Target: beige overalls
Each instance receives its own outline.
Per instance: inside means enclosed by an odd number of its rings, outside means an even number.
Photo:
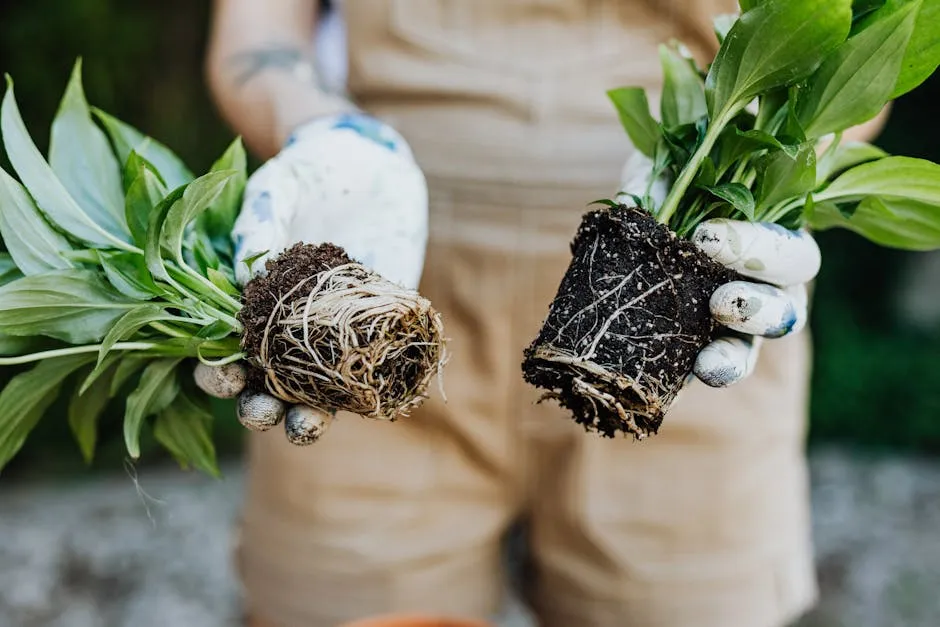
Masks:
[[[526,518],[534,566],[531,601],[545,627],[773,627],[785,624],[814,600],[804,441],[809,360],[807,334],[767,343],[755,376],[729,390],[713,390],[695,382],[667,417],[660,434],[648,441],[606,440],[585,432],[553,404],[535,405],[538,395],[521,378],[522,351],[535,335],[570,259],[568,245],[588,202],[615,195],[622,165],[632,150],[604,91],[627,84],[659,88],[658,43],[678,35],[704,60],[713,54],[709,15],[736,9],[734,0],[346,0],[350,92],[360,106],[391,123],[408,139],[430,183],[431,238],[421,290],[443,313],[453,357],[445,372],[446,405],[438,394],[410,418],[389,425],[342,414],[321,442],[310,448],[292,447],[279,430],[250,437],[248,489],[238,559],[250,615],[284,627],[333,627],[346,620],[392,611],[431,611],[486,619],[501,603],[500,537],[515,519]]]

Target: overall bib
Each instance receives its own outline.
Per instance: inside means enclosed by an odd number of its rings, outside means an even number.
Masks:
[[[288,627],[334,627],[342,621],[393,611],[425,611],[486,619],[498,609],[505,584],[500,569],[500,538],[515,519],[526,519],[533,567],[528,598],[545,627],[780,627],[815,601],[804,443],[809,363],[808,333],[766,343],[755,375],[729,390],[713,390],[695,381],[682,395],[656,436],[642,443],[588,434],[552,403],[537,405],[539,393],[521,380],[523,348],[535,337],[570,259],[569,243],[589,202],[616,194],[621,168],[632,148],[604,91],[634,84],[657,90],[661,80],[657,45],[678,36],[704,61],[715,53],[710,17],[737,8],[733,0],[345,0],[351,97],[365,110],[389,122],[408,139],[430,185],[431,235],[421,290],[443,314],[452,357],[443,377],[447,403],[438,393],[410,418],[385,424],[341,414],[322,440],[310,449],[290,446],[280,430],[250,436],[247,499],[241,523],[238,562],[250,614],[266,624]]]

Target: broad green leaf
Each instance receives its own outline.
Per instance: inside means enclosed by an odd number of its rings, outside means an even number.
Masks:
[[[669,47],[661,44],[659,51],[664,77],[661,105],[661,114],[664,125],[669,129],[693,123],[707,114],[703,80],[695,70],[690,61]]]
[[[738,135],[750,146],[749,150],[753,150],[759,147],[780,150],[791,158],[796,158],[801,149],[801,145],[791,144],[784,144],[777,138],[764,131],[756,130],[741,131],[736,129]]]
[[[207,274],[208,278],[212,283],[218,287],[224,292],[232,296],[239,297],[241,294],[237,288],[232,283],[226,275],[212,268],[207,268]]]
[[[40,351],[45,349],[50,341],[46,338],[13,336],[0,334],[0,356],[15,356],[27,354]]]
[[[790,90],[788,87],[780,88],[764,93],[759,96],[759,109],[754,128],[765,131],[769,129],[776,131],[778,122],[789,112],[789,102]]]
[[[81,75],[81,59],[74,66],[71,77],[51,129],[49,156],[49,163],[64,187],[88,216],[104,229],[122,239],[126,239],[129,232],[124,218],[121,168],[105,135],[93,121],[83,89]]]
[[[113,398],[118,395],[131,378],[141,370],[148,364],[154,361],[154,357],[145,355],[135,354],[123,354],[116,368],[115,373],[110,385],[109,396]]]
[[[131,126],[97,108],[92,108],[93,113],[103,125],[111,139],[120,162],[125,164],[132,150],[142,156],[154,166],[168,188],[173,189],[190,182],[193,178],[192,173],[174,153],[161,143],[143,134]]]
[[[58,395],[62,382],[70,375],[93,360],[95,355],[82,354],[43,360],[33,368],[12,378],[0,394],[0,470],[19,451],[29,434]]]
[[[922,0],[914,31],[902,62],[902,69],[896,85],[891,95],[891,99],[896,99],[918,87],[934,73],[940,64],[940,0]]]
[[[70,268],[73,264],[60,253],[72,249],[67,240],[50,226],[23,187],[4,171],[0,168],[0,234],[7,249],[20,269],[25,274],[35,274],[52,270]]]
[[[878,160],[888,156],[886,152],[876,146],[862,142],[848,142],[840,144],[832,149],[825,152],[818,162],[817,169],[817,184],[821,184],[829,179],[834,175],[840,174],[847,169],[869,162]]]
[[[752,222],[755,218],[755,200],[750,190],[742,184],[738,183],[730,183],[718,186],[706,188],[709,192],[718,198],[727,202]]]
[[[240,211],[243,194],[247,179],[247,159],[241,138],[237,138],[213,165],[209,172],[236,171],[217,200],[199,217],[198,226],[205,231],[213,245],[226,254],[230,254],[231,244],[231,234],[237,217]]]
[[[764,149],[771,151],[780,151],[792,158],[796,158],[801,149],[801,145],[785,144],[775,137],[764,131],[756,130],[742,131],[734,125],[725,129],[717,145],[718,172],[722,174],[725,172],[741,158],[752,155]]]
[[[24,277],[0,288],[0,333],[25,336],[42,335],[62,340],[72,344],[94,343],[103,338],[114,322],[139,303],[117,292],[96,271],[81,269],[71,269]]]
[[[145,261],[148,269],[155,280],[169,281],[170,277],[163,263],[163,258],[161,252],[161,233],[168,214],[172,206],[177,203],[181,203],[187,186],[183,186],[175,189],[164,198],[151,213],[147,231],[147,239],[145,247]]]
[[[116,343],[129,339],[141,329],[151,323],[173,318],[161,307],[154,304],[147,304],[133,308],[115,322],[113,326],[102,340],[98,355],[99,365]]]
[[[0,253],[0,286],[4,285],[23,276],[22,272],[18,268],[10,254],[6,253]]]
[[[138,156],[136,152],[132,152],[125,169],[125,177],[130,180],[123,202],[126,220],[134,241],[138,246],[142,247],[146,245],[148,225],[151,213],[154,209],[167,194],[166,188],[158,176],[143,159]]]
[[[83,394],[89,388],[109,369],[114,366],[116,372],[122,358],[126,357],[126,353],[115,353],[110,354],[103,360],[99,362],[93,367],[77,389],[79,394]],[[108,389],[110,390],[111,383],[113,376],[109,378],[109,384]]]
[[[765,0],[739,0],[739,4],[742,13],[749,11],[754,8],[767,1]]]
[[[108,393],[110,385],[114,375],[116,364],[112,363],[85,389],[75,387],[68,408],[68,422],[86,463],[90,464],[93,460],[97,437],[97,426],[99,418],[108,404],[110,397]],[[87,380],[91,372],[90,368],[84,378]]]
[[[840,202],[861,200],[868,196],[875,196],[909,200],[938,207],[936,211],[940,216],[940,166],[927,160],[896,156],[891,156],[853,167],[834,180],[822,194],[817,194],[817,201],[821,202],[829,200]]]
[[[856,23],[862,20],[870,14],[884,6],[887,0],[853,0],[852,6],[853,10],[853,23]]]
[[[891,198],[870,196],[863,199],[849,216],[843,214],[835,203],[829,202],[817,203],[806,218],[811,228],[818,230],[834,228],[844,228],[855,232],[875,243],[883,246],[905,250],[928,251],[940,248],[940,209],[939,205],[899,197]]]
[[[145,418],[163,411],[174,399],[179,389],[176,373],[176,369],[181,360],[180,358],[164,358],[153,361],[146,366],[137,387],[128,397],[124,421],[124,438],[129,455],[136,460],[140,456],[139,436],[142,425]]]
[[[241,175],[237,170],[224,170],[210,173],[198,178],[188,185],[180,201],[175,203],[171,206],[163,223],[161,237],[163,245],[170,253],[181,267],[187,263],[183,255],[183,241],[187,226],[220,199],[229,184]]]
[[[168,407],[158,414],[154,424],[154,436],[174,457],[184,470],[193,467],[215,476],[219,476],[215,450],[211,437],[211,426],[213,415],[204,399],[194,397],[182,391]]]
[[[709,110],[715,118],[727,108],[742,106],[763,92],[782,86],[791,85],[811,75],[827,55],[847,38],[851,25],[852,13],[850,0],[768,0],[747,10],[729,32],[710,70],[707,80]]]
[[[227,323],[223,321],[216,321],[203,327],[196,333],[196,337],[210,341],[216,341],[224,339],[230,336],[234,333],[234,329]],[[613,206],[617,206],[615,202]]]
[[[191,224],[187,229],[187,240],[184,246],[184,254],[187,264],[197,269],[203,274],[207,274],[209,269],[217,270],[222,267],[222,262],[216,249],[210,241],[208,235],[200,228],[194,228]]]
[[[768,158],[759,180],[758,190],[758,210],[764,210],[782,201],[795,197],[802,196],[814,188],[816,180],[816,154],[811,146],[805,145],[794,159],[782,152],[775,153]]]
[[[162,177],[156,167],[144,157],[135,151],[131,150],[122,168],[122,182],[125,195],[136,177],[137,177],[141,168],[145,168],[154,174],[164,189],[167,187],[166,182]]]
[[[96,249],[89,249],[69,249],[62,252],[62,255],[69,261],[80,264],[98,265],[100,258],[100,251]]]
[[[102,252],[99,257],[99,262],[108,280],[117,291],[131,299],[146,301],[162,295],[165,291],[155,283],[147,267],[143,256],[136,253],[124,252]]]
[[[647,156],[652,158],[660,135],[659,126],[651,114],[646,93],[642,88],[633,87],[608,90],[607,95],[616,108],[622,124],[635,148]]]
[[[842,131],[870,120],[877,116],[888,102],[901,70],[901,63],[913,30],[920,0],[915,0],[888,14],[846,41],[827,58],[802,91],[797,104],[797,115],[808,137],[815,138]]]
[[[662,136],[671,158],[674,163],[681,166],[688,162],[690,157],[696,150],[700,143],[700,136],[696,125],[689,124],[671,129],[663,129]]]
[[[16,103],[12,80],[7,76],[8,87],[0,108],[0,128],[9,161],[38,206],[48,219],[66,233],[95,247],[106,247],[125,244],[124,239],[116,236],[94,221],[75,201],[53,171],[31,139],[23,121]]]
[[[714,186],[718,179],[718,173],[713,161],[711,158],[707,158],[703,161],[695,180],[694,185],[706,188]]]

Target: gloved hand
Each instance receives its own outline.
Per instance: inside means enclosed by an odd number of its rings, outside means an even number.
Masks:
[[[694,376],[710,387],[728,387],[748,377],[755,367],[762,340],[785,337],[803,329],[808,319],[808,301],[806,284],[815,278],[821,266],[821,253],[815,241],[806,230],[791,231],[774,224],[721,219],[703,221],[690,238],[708,257],[755,281],[735,281],[722,286],[714,293],[710,301],[711,314],[729,332],[701,350],[694,366]],[[668,192],[668,185],[659,179],[649,186],[653,163],[636,151],[623,168],[619,202],[632,202],[631,195],[643,197],[650,186],[650,200],[660,205]]]
[[[328,242],[344,247],[349,256],[388,279],[416,290],[421,276],[427,241],[428,200],[426,181],[405,140],[389,126],[364,114],[356,113],[314,120],[296,130],[280,153],[257,170],[247,182],[242,208],[234,229],[236,276],[242,284],[264,269],[264,261],[298,242],[317,244]],[[286,407],[283,402],[268,394],[244,392],[246,371],[239,363],[217,368],[199,364],[195,372],[196,384],[207,393],[218,398],[238,398],[238,418],[248,429],[264,431],[275,426],[286,416],[285,425],[290,442],[306,445],[316,440],[333,417],[305,406]],[[244,263],[261,253],[266,253],[250,264]]]

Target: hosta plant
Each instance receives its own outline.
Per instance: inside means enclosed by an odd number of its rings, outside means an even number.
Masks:
[[[715,32],[721,47],[709,67],[700,69],[679,44],[661,46],[664,77],[659,120],[651,114],[646,93],[641,88],[621,88],[608,93],[633,144],[653,162],[649,190],[632,198],[631,207],[612,201],[586,214],[572,245],[573,258],[538,337],[526,351],[523,369],[526,379],[568,408],[578,422],[603,434],[629,433],[641,439],[658,431],[665,414],[691,372],[698,353],[719,335],[719,326],[709,314],[709,299],[719,286],[735,279],[737,274],[710,259],[688,240],[702,220],[721,218],[776,224],[787,229],[849,229],[881,245],[910,250],[940,249],[940,166],[925,160],[889,155],[870,144],[840,141],[844,131],[875,118],[890,101],[917,87],[935,71],[940,60],[940,0],[741,0],[741,14],[717,19]],[[651,189],[665,180],[669,193],[660,202]]]
[[[88,106],[81,83],[80,63],[76,65],[52,126],[48,159],[32,142],[19,112],[9,76],[0,114],[3,145],[16,176],[0,169],[0,232],[6,252],[0,254],[0,366],[18,368],[0,394],[0,468],[9,461],[58,396],[69,395],[68,421],[86,460],[93,458],[99,417],[112,400],[126,405],[122,431],[130,457],[140,456],[139,436],[152,417],[153,435],[184,465],[216,472],[207,397],[192,383],[196,361],[221,366],[243,360],[249,367],[248,385],[290,403],[302,403],[326,411],[347,410],[372,418],[393,419],[420,403],[444,359],[441,319],[427,300],[348,258],[342,249],[327,242],[299,244],[267,262],[267,271],[243,286],[236,285],[231,234],[246,182],[246,157],[237,139],[204,176],[195,177],[169,149],[102,111]]]

